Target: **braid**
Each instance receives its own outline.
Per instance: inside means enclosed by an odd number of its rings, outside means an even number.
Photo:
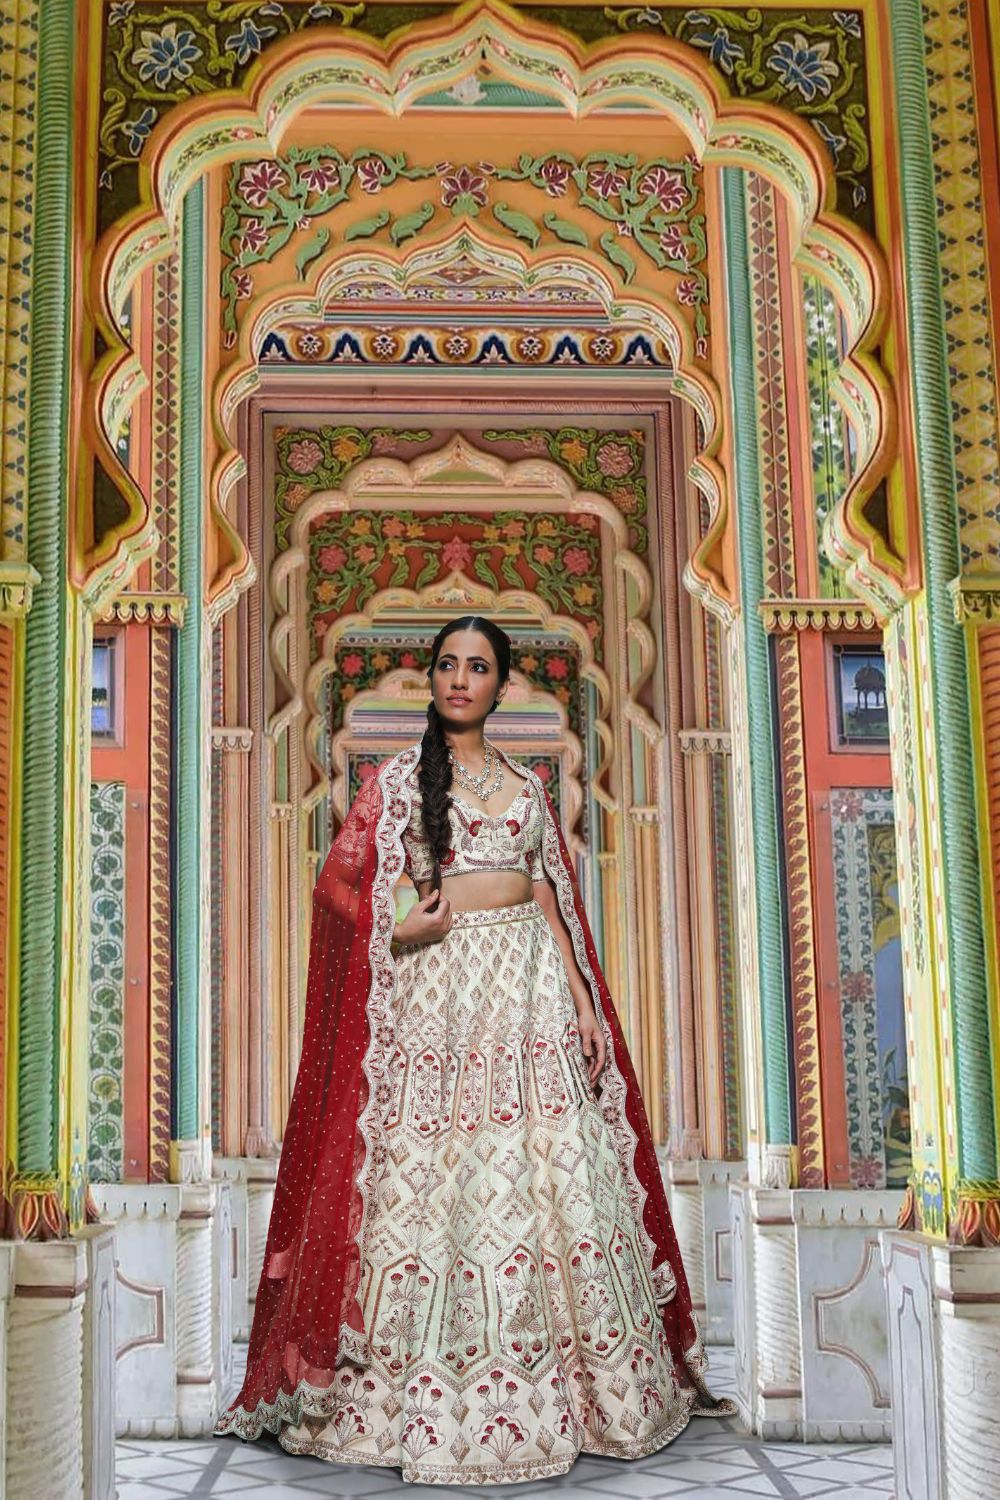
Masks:
[[[441,865],[448,850],[451,836],[449,817],[451,806],[452,769],[441,719],[432,700],[427,709],[428,726],[424,733],[418,771],[418,780],[422,801],[424,835],[433,855],[433,886],[440,891]],[[488,619],[472,615],[453,620],[442,627],[432,644],[428,676],[432,673],[444,640],[455,630],[476,629],[485,634],[492,644],[497,660],[500,686],[508,681],[510,669],[511,643],[505,632]],[[493,705],[494,712],[498,705],[498,698]]]
[[[449,813],[451,806],[450,792],[452,781],[452,770],[441,720],[433,700],[427,708],[428,726],[423,735],[421,756],[418,766],[418,779],[422,800],[424,834],[432,851],[434,861],[432,888],[440,889],[441,863],[448,849],[450,836]]]

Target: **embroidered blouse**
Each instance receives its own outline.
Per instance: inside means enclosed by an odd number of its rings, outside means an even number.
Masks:
[[[450,793],[452,804],[448,814],[451,834],[450,847],[441,868],[441,878],[485,871],[495,872],[510,870],[525,874],[532,880],[542,879],[541,843],[545,814],[531,785],[526,779],[523,786],[505,812],[492,816],[464,801],[453,787]],[[402,835],[406,872],[416,885],[433,874],[433,855],[424,835],[422,816],[422,799],[416,777],[411,777],[412,806],[408,824]]]

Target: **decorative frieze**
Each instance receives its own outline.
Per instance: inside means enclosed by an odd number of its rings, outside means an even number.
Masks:
[[[179,627],[183,626],[188,600],[187,596],[181,593],[133,592],[123,592],[116,596],[100,615],[101,623],[138,623]]]
[[[728,755],[732,754],[731,734],[729,730],[722,729],[693,728],[678,730],[678,738],[682,754],[689,756],[717,754]]]
[[[758,606],[765,630],[771,634],[784,634],[807,630],[846,632],[850,631],[867,632],[879,627],[873,609],[857,601],[837,601],[821,599],[786,598],[761,600]]]
[[[249,754],[253,744],[253,730],[248,728],[233,726],[213,726],[211,733],[212,749],[243,754]]]
[[[952,602],[956,623],[964,625],[987,626],[1000,623],[1000,575],[972,573],[952,580],[948,587]]]

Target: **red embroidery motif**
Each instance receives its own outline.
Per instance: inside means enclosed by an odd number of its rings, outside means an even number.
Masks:
[[[520,825],[516,819],[508,819],[506,822],[506,826],[511,829],[512,834],[517,834],[520,830]]]
[[[448,865],[454,861],[455,857],[455,850],[450,848],[440,862],[443,865]]]
[[[468,830],[471,836],[476,836],[483,820],[475,819],[469,824]]]

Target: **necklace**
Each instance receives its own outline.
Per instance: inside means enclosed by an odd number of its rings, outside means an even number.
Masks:
[[[456,757],[453,751],[449,746],[449,759],[455,775],[460,785],[466,790],[473,792],[484,803],[503,786],[503,773],[499,755],[489,742],[485,742],[485,765],[483,771],[477,775],[473,775]]]

